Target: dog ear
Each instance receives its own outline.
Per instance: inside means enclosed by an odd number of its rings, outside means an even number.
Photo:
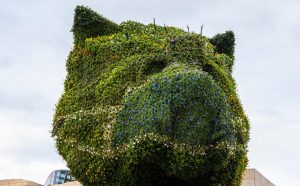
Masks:
[[[226,31],[226,32],[222,34],[218,34],[211,38],[210,41],[215,47],[215,52],[218,53],[224,54],[228,55],[228,56],[233,58],[234,57],[235,41],[235,37],[233,32],[231,31]]]
[[[85,44],[85,39],[88,38],[100,36],[105,35],[109,35],[118,31],[118,25],[115,23],[100,15],[96,12],[89,8],[84,6],[76,6],[75,11],[74,20],[72,29],[74,40],[74,44],[83,47]]]

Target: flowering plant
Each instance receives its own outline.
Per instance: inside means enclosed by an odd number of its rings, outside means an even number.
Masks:
[[[154,185],[239,185],[247,163],[247,143],[249,139],[249,124],[236,93],[236,86],[232,75],[234,44],[234,34],[230,31],[210,39],[198,34],[167,26],[162,27],[154,24],[145,25],[131,21],[124,22],[119,25],[101,16],[87,7],[79,6],[75,9],[74,25],[72,29],[74,36],[74,47],[67,60],[67,76],[64,86],[64,92],[57,104],[53,121],[52,137],[54,137],[59,154],[65,159],[72,174],[85,185]]]

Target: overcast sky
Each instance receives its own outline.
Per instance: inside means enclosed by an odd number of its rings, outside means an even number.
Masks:
[[[194,32],[199,32],[203,23],[204,27],[203,34],[209,36],[232,29],[236,35],[236,56],[234,76],[238,85],[238,93],[251,122],[251,140],[249,144],[249,167],[254,167],[275,184],[281,186],[295,186],[300,183],[300,100],[299,96],[300,88],[300,1],[294,0],[212,0],[208,1],[200,0],[154,0],[150,1],[132,0],[83,1],[69,0],[50,0],[46,1],[34,0],[13,0],[7,1],[1,0],[0,13],[0,165],[0,179],[21,178],[38,182],[43,184],[50,172],[55,169],[65,168],[65,163],[56,153],[53,140],[50,136],[52,118],[55,106],[63,90],[63,82],[66,75],[65,63],[68,53],[72,47],[72,34],[70,30],[72,25],[73,11],[76,5],[86,5],[118,23],[129,19],[147,24],[152,22],[155,16],[157,24],[165,24],[185,28],[187,24]]]

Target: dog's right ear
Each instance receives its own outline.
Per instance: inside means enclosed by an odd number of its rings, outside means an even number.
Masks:
[[[231,31],[226,31],[226,32],[222,34],[218,34],[214,36],[214,37],[210,39],[210,41],[215,47],[215,52],[218,53],[225,54],[229,56],[230,57],[234,57],[235,41],[235,36],[233,32]]]
[[[100,36],[105,35],[109,35],[113,33],[118,32],[118,25],[115,23],[100,15],[96,12],[87,7],[83,6],[76,6],[75,11],[74,20],[72,29],[74,40],[74,44],[79,46],[84,47],[85,43],[85,39],[88,38]]]

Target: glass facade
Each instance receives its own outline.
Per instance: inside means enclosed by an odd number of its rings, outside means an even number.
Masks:
[[[44,185],[45,186],[56,184],[60,184],[76,180],[71,176],[69,171],[67,170],[56,170],[52,172],[51,173],[48,177]]]

